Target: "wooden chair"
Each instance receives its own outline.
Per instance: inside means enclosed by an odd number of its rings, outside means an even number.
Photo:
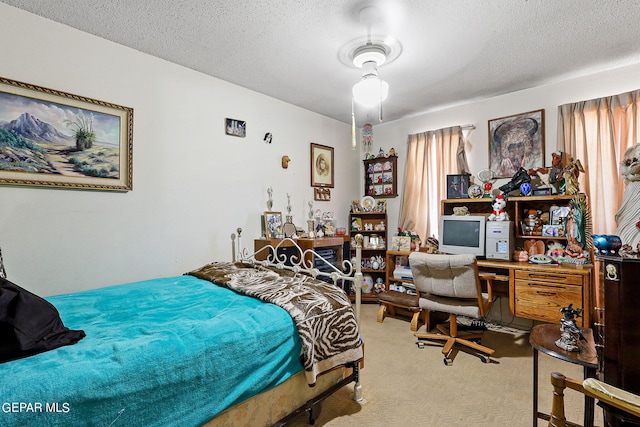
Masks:
[[[452,255],[430,254],[419,252],[413,252],[408,259],[412,270],[414,284],[419,295],[419,305],[423,310],[449,313],[449,325],[437,325],[438,333],[417,333],[413,334],[419,339],[434,340],[441,340],[446,341],[442,350],[445,365],[451,365],[453,361],[450,356],[455,344],[463,345],[479,352],[482,361],[488,363],[494,350],[484,346],[479,343],[485,328],[479,331],[459,331],[457,316],[464,316],[476,319],[483,319],[488,313],[493,303],[492,284],[495,274],[485,274],[479,276],[475,255]],[[482,293],[480,278],[487,281],[487,293]]]
[[[588,378],[583,381],[580,381],[566,377],[560,373],[554,372],[551,375],[551,381],[553,388],[553,393],[552,408],[548,426],[555,427],[576,426],[576,424],[567,421],[565,417],[564,406],[564,392],[565,388],[569,388],[598,400],[602,403],[618,409],[626,413],[640,418],[640,396],[636,395],[593,378]]]

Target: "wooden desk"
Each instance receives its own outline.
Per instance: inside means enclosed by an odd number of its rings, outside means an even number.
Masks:
[[[542,324],[536,326],[530,331],[529,342],[533,349],[533,426],[536,427],[538,418],[549,420],[550,415],[538,411],[538,351],[567,362],[583,366],[584,372],[584,378],[596,377],[598,365],[598,358],[596,353],[594,339],[592,330],[588,328],[581,328],[581,331],[586,340],[578,342],[579,351],[575,352],[566,351],[556,346],[555,342],[560,338],[560,326],[553,324]],[[594,415],[594,399],[585,395],[584,427],[593,427]]]
[[[560,265],[552,264],[534,264],[526,262],[514,262],[494,260],[478,260],[478,267],[480,271],[493,272],[503,277],[508,277],[508,290],[506,294],[509,299],[510,314],[520,317],[552,323],[559,323],[561,316],[559,309],[573,303],[573,308],[583,308],[582,317],[575,319],[579,327],[591,327],[592,289],[592,282],[591,277],[593,266],[589,264],[584,265],[564,264]],[[506,295],[497,289],[496,295]]]

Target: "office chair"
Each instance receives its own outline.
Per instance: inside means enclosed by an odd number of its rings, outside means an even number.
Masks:
[[[551,375],[551,381],[553,388],[553,393],[552,408],[548,425],[551,427],[564,427],[572,424],[567,421],[565,417],[564,406],[564,392],[565,388],[569,388],[598,400],[606,407],[613,407],[636,417],[640,417],[640,396],[610,385],[598,380],[594,378],[588,378],[583,381],[580,381],[566,377],[560,373],[554,372]]]
[[[492,286],[493,274],[478,274],[476,260],[474,255],[452,255],[430,254],[419,252],[413,252],[408,259],[412,271],[414,284],[419,295],[419,306],[425,310],[449,313],[449,325],[437,325],[438,333],[417,333],[413,334],[420,340],[442,340],[446,341],[442,350],[445,365],[450,366],[452,362],[451,353],[456,343],[470,348],[477,351],[482,361],[487,364],[495,350],[481,345],[479,341],[485,328],[483,321],[481,331],[459,331],[457,316],[464,316],[476,319],[482,319],[487,315],[493,303]],[[487,293],[482,293],[480,279],[487,281]],[[417,346],[422,347],[423,343],[419,341]]]

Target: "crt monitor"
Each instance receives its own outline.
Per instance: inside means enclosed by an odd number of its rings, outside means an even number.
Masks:
[[[486,216],[480,216],[468,215],[464,216],[448,215],[443,215],[440,219],[440,225],[439,248],[440,252],[451,254],[472,254],[481,257],[485,257],[485,234]]]

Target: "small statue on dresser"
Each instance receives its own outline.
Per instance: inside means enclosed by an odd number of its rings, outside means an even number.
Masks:
[[[575,352],[579,351],[578,341],[581,339],[585,341],[585,339],[576,323],[576,317],[580,317],[583,310],[582,308],[576,309],[572,307],[572,303],[567,306],[560,309],[560,311],[563,315],[563,319],[560,319],[561,327],[560,326],[561,336],[555,343],[558,347],[571,352]]]

